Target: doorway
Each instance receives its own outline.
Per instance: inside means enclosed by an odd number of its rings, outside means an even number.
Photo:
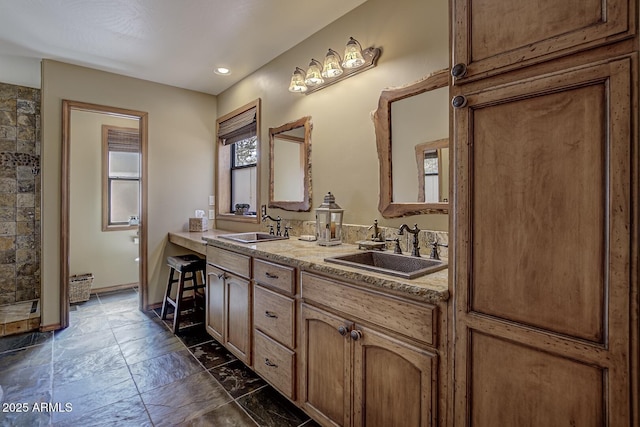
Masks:
[[[61,191],[61,255],[60,280],[61,286],[60,299],[61,327],[69,326],[69,276],[80,272],[85,264],[89,270],[91,265],[100,272],[96,276],[96,285],[131,285],[129,277],[137,279],[139,291],[139,309],[146,309],[148,305],[147,278],[147,125],[147,113],[138,111],[67,100],[63,100]],[[105,145],[107,129],[137,133],[138,141],[136,162],[138,172],[137,197],[138,216],[130,214],[123,220],[123,212],[113,208],[112,201],[117,200],[118,190],[132,187],[131,175],[127,180],[121,180],[122,174],[110,174],[108,159],[114,157],[109,144]],[[98,189],[86,189],[89,179],[77,179],[81,169],[100,182]],[[93,128],[94,137],[99,141],[90,142],[82,130],[82,126]],[[126,158],[123,152],[114,158]],[[99,249],[107,251],[100,254]]]

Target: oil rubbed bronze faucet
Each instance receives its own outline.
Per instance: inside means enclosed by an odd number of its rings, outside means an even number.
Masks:
[[[420,231],[416,223],[412,229],[406,224],[402,224],[399,229],[397,233],[399,235],[403,235],[405,230],[413,235],[413,248],[410,256],[420,257],[419,246],[418,235]]]
[[[276,222],[276,236],[282,236],[281,227],[281,222],[282,220],[280,216],[279,216],[275,219],[269,215],[265,214],[262,217],[262,221],[263,223],[266,219],[270,219],[272,221]],[[288,231],[287,229],[287,233],[288,235]]]
[[[375,218],[373,225],[369,226],[367,230],[371,230],[373,227],[373,232],[371,237],[371,241],[378,242],[384,242],[384,240],[382,236],[382,232],[379,231],[377,218],[376,220]]]

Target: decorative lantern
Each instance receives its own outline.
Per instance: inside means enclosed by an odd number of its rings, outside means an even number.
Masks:
[[[324,197],[324,201],[316,210],[316,235],[318,244],[324,246],[330,246],[342,244],[342,235],[343,209],[335,203],[335,197],[329,192]]]

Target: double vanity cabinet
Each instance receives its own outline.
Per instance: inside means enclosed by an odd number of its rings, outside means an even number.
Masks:
[[[312,243],[292,239],[251,245],[232,243],[211,237],[207,246],[207,304],[206,327],[208,333],[284,395],[324,426],[424,426],[445,424],[446,364],[446,328],[447,270],[413,280],[397,279],[323,262],[325,256],[358,251],[354,245],[343,245],[339,248],[321,248]]]

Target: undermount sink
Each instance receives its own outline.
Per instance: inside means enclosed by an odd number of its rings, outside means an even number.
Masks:
[[[239,233],[220,235],[218,237],[243,243],[252,243],[270,241],[288,239],[288,237],[278,236],[266,233],[258,232],[247,232],[243,233]]]
[[[447,263],[443,261],[427,258],[413,257],[406,255],[373,251],[367,251],[350,254],[325,258],[326,262],[336,263],[347,266],[410,279],[412,279],[447,268]]]

